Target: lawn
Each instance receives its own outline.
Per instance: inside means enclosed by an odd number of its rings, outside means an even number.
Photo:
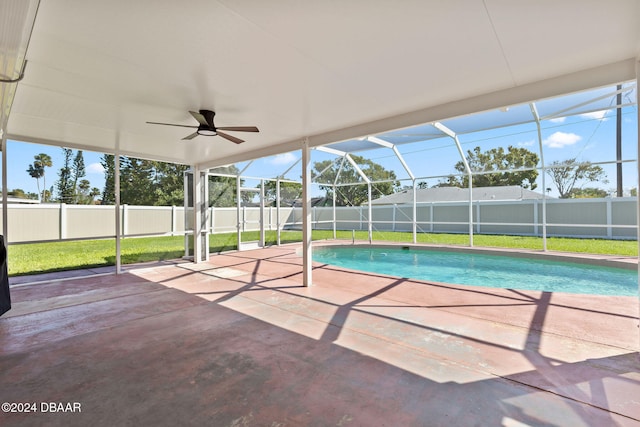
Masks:
[[[10,245],[8,249],[8,259],[9,275],[13,276],[114,265],[115,261],[115,239],[68,241]],[[123,264],[127,264],[181,258],[184,254],[184,236],[162,236],[160,237],[126,238],[121,240],[121,259]],[[638,256],[638,245],[636,241],[564,238],[547,238],[547,249],[554,251],[631,256]],[[537,237],[490,235],[474,235],[474,246],[542,250],[542,239]],[[419,243],[458,245],[468,245],[468,236],[461,234],[437,234],[421,233],[416,236]],[[236,249],[236,233],[231,233],[210,235],[210,253],[222,252]],[[374,232],[373,237],[374,242],[412,242],[412,234],[403,232]],[[302,241],[302,233],[298,231],[282,231],[281,236],[281,244]],[[329,230],[315,230],[312,235],[314,240],[333,239],[333,233]],[[265,238],[267,245],[276,245],[276,231],[266,231]],[[242,241],[258,240],[259,232],[243,232]],[[352,240],[352,231],[337,231],[337,238],[343,240]],[[368,233],[364,231],[355,231],[356,240],[368,241]]]

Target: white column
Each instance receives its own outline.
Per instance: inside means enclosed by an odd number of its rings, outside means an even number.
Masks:
[[[276,214],[277,236],[277,245],[280,246],[281,244],[281,208],[280,199],[281,195],[280,188],[280,177],[278,177],[276,181]]]
[[[606,231],[608,240],[609,239],[611,239],[613,234],[612,225],[612,198],[607,196],[606,201],[606,222],[607,226]]]
[[[123,237],[125,237],[129,234],[129,230],[128,223],[129,222],[128,218],[129,214],[129,208],[128,204],[124,204],[123,206],[122,204],[122,233]]]
[[[311,179],[311,168],[309,143],[308,138],[305,138],[302,144],[302,199],[303,223],[302,227],[303,241],[303,286],[310,286],[312,283],[312,238],[311,215],[311,195],[310,191]]]
[[[236,178],[236,198],[237,204],[236,202],[237,222],[237,250],[241,250],[241,234],[243,230],[241,219],[241,180],[239,174]]]
[[[213,206],[209,207],[209,212],[210,220],[209,229],[211,234],[215,234],[215,221],[216,223],[215,214],[215,210]]]
[[[202,229],[199,238],[202,248],[202,261],[209,261],[209,239],[211,223],[211,219],[210,215],[211,211],[208,206],[209,202],[208,177],[208,170],[206,169],[200,173],[201,184],[201,225]]]
[[[637,224],[636,231],[639,250],[639,261],[640,261],[640,194],[636,198]],[[640,87],[640,57],[636,63],[636,88]],[[638,179],[636,188],[640,190],[640,160],[636,160],[637,168],[637,179]],[[638,291],[639,299],[638,301],[639,305],[639,320],[640,318],[640,262],[638,263],[638,271],[639,281],[638,279],[639,293]],[[638,140],[637,142],[638,152],[640,152],[640,131],[637,131],[637,136]],[[637,121],[636,123],[640,124],[640,109],[636,108],[637,116]],[[636,90],[636,105],[638,102],[637,88]],[[639,327],[638,332],[640,334],[640,329]],[[639,342],[640,340],[640,336],[639,334]]]
[[[540,157],[542,176],[542,189],[543,187],[542,196],[542,233],[543,251],[547,252],[547,207],[546,200],[547,202],[546,183],[546,173],[544,157],[544,151],[543,147],[540,120],[535,104],[531,102],[530,108],[535,119],[537,128],[538,141],[540,153]]]
[[[201,183],[200,170],[197,164],[192,167],[193,171],[192,195],[193,205],[193,241],[194,263],[201,263],[203,255],[201,241],[202,225],[202,218],[201,205],[202,201],[201,192]]]
[[[372,241],[372,202],[372,189],[371,184],[372,183],[368,182],[368,236],[369,242],[371,245]]]
[[[188,184],[188,174],[191,172],[186,171],[183,175],[183,188],[184,200],[183,209],[184,231],[183,235],[184,245],[185,250],[184,251],[184,256],[185,258],[189,256],[189,243],[188,239],[189,239],[187,231],[188,227],[188,221],[187,217],[188,207],[188,195],[190,190]]]
[[[0,129],[1,137],[1,143],[0,150],[2,154],[2,222],[3,226],[2,229],[2,233],[4,237],[5,245],[9,244],[8,243],[8,194],[7,180],[8,182],[7,173],[7,154],[6,152],[7,142],[4,129]]]
[[[413,178],[412,183],[413,190],[412,203],[412,227],[413,243],[416,244],[417,242],[417,185],[416,180],[417,179]],[[431,221],[432,223],[432,218]]]
[[[120,155],[118,151],[116,151],[114,157],[114,182],[115,216],[116,252],[116,275],[121,273],[121,222],[120,201],[120,160],[119,162]]]
[[[259,195],[260,199],[259,224],[260,229],[259,232],[259,247],[265,247],[265,218],[264,211],[265,207],[264,200],[264,179],[260,179],[260,191]]]
[[[472,247],[474,246],[474,242],[473,219],[473,189],[472,180],[473,176],[470,171],[468,177],[469,183],[469,211],[468,215],[469,219],[469,246]]]
[[[171,234],[172,236],[176,235],[177,227],[177,209],[175,205],[174,204],[171,208]]]
[[[333,225],[333,239],[335,240],[337,237],[336,215],[336,187],[334,184],[333,188],[332,197],[332,205]]]
[[[396,230],[396,216],[397,204],[394,203],[392,207],[392,231],[395,232]]]
[[[58,235],[60,240],[66,239],[67,237],[67,231],[66,233],[67,225],[67,212],[66,203],[60,203],[59,206],[59,231]]]
[[[534,236],[538,236],[539,231],[538,230],[538,221],[539,217],[538,212],[538,205],[539,207],[538,199],[534,199],[532,204],[533,208],[533,223],[534,221],[533,232]]]

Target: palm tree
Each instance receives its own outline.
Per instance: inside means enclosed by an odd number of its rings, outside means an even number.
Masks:
[[[45,167],[52,167],[52,160],[49,155],[44,153],[40,153],[34,157],[34,163],[29,165],[27,171],[29,175],[37,180],[38,192],[41,201],[46,202],[47,197],[45,193],[40,191],[40,186],[39,179],[42,178],[43,180],[43,188],[46,188],[45,173]]]

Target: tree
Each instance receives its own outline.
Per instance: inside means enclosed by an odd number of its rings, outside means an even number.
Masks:
[[[155,199],[154,204],[160,206],[179,206],[184,204],[184,173],[189,167],[184,165],[161,162],[152,162],[153,170],[153,184]]]
[[[424,189],[429,188],[428,183],[425,181],[420,181],[416,183],[416,188],[419,189]],[[413,185],[405,185],[398,189],[398,191],[412,191],[413,189]]]
[[[592,187],[587,187],[585,188],[573,188],[570,192],[568,198],[605,198],[610,194],[605,190],[601,189]]]
[[[189,168],[184,165],[138,159],[120,156],[120,200],[121,204],[162,206],[183,205],[184,201],[184,172]],[[102,194],[102,204],[115,204],[115,156],[106,154],[102,156],[101,163],[105,172],[105,184]]]
[[[475,147],[473,151],[467,150],[467,161],[472,172],[477,173],[473,175],[473,187],[506,186],[515,185],[534,190],[537,186],[535,182],[539,172],[535,169],[540,158],[537,154],[526,149],[509,146],[506,153],[503,147],[494,148],[481,153],[481,147]],[[459,172],[466,173],[464,163],[460,161],[454,166]],[[464,175],[459,186],[468,187],[468,175]],[[458,181],[455,177],[449,177],[449,184]]]
[[[210,176],[208,184],[209,192],[209,205],[216,207],[231,207],[236,206],[236,189],[237,181],[235,177],[217,176]],[[230,175],[236,175],[240,172],[235,165],[216,168],[213,172]],[[252,195],[248,193],[244,192],[241,195],[242,200],[247,202],[251,199]],[[240,179],[240,184],[241,188],[244,184],[244,180]]]
[[[302,193],[302,183],[297,183],[285,181],[286,182],[280,182],[280,198],[281,204],[288,205],[293,205],[296,199],[300,198]],[[276,201],[277,191],[277,181],[267,180],[269,181],[265,181],[265,199],[271,201]]]
[[[333,184],[337,177],[337,183],[349,183],[354,185],[336,187],[336,205],[345,206],[350,205],[357,206],[368,201],[368,188],[366,184],[362,184],[362,179],[350,162],[344,157],[341,161],[336,162],[329,160],[314,163],[312,173],[313,177],[320,183],[320,189],[325,190],[327,199],[333,198]],[[372,181],[386,181],[372,184],[372,199],[394,193],[399,186],[395,173],[384,169],[381,165],[357,155],[351,155],[352,160],[357,164],[365,175]]]
[[[40,177],[43,181],[43,189],[46,189],[45,170],[46,167],[52,167],[52,161],[50,156],[44,153],[40,153],[34,157],[34,163],[28,166],[27,172],[31,177],[36,179],[37,183],[38,191],[39,196],[41,201],[46,202],[47,200],[46,194],[42,193],[40,189]]]
[[[64,161],[63,165],[60,169],[58,174],[59,178],[56,184],[56,188],[58,196],[58,200],[62,203],[73,203],[75,200],[75,190],[71,167],[72,161],[73,150],[66,148],[62,148],[64,157]]]
[[[444,179],[440,179],[439,182],[433,187],[461,187],[462,184],[455,175],[450,175]]]
[[[110,205],[115,203],[115,155],[105,154],[102,157],[100,162],[103,167],[105,175],[105,181],[104,188],[102,192],[102,204]]]
[[[594,165],[587,161],[579,162],[575,158],[571,158],[564,161],[555,161],[551,163],[547,172],[558,190],[561,198],[570,198],[575,185],[580,181],[594,182],[600,180],[607,184],[606,174],[600,166]]]
[[[78,150],[74,159],[72,171],[73,181],[74,196],[79,193],[78,183],[80,179],[86,176],[86,172],[82,150]],[[79,202],[76,199],[75,202]]]
[[[100,195],[100,190],[95,187],[91,188],[90,182],[85,179],[81,179],[78,185],[77,198],[76,203],[81,204],[93,204],[96,196]]]
[[[33,200],[39,200],[40,196],[40,195],[35,193],[29,192],[30,193],[25,193],[23,189],[17,188],[16,189],[7,191],[7,195],[10,197]]]
[[[153,179],[154,175],[153,162],[124,156],[121,160],[120,177],[120,200],[122,204],[139,205],[155,205],[155,189],[153,185]]]

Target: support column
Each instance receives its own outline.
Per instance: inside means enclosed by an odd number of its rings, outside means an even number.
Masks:
[[[202,214],[201,223],[202,231],[199,237],[200,244],[202,245],[202,261],[209,261],[209,238],[211,227],[211,216],[210,218],[211,209],[209,209],[209,200],[208,177],[208,170],[206,169],[200,172],[201,188],[201,216]]]
[[[333,219],[332,223],[333,233],[333,239],[336,240],[337,236],[336,215],[336,187],[337,186],[333,185],[332,198],[332,211]]]
[[[280,177],[278,177],[276,181],[276,214],[277,236],[277,245],[280,246],[281,244],[281,208],[280,199],[281,195],[280,190]]]
[[[396,219],[397,209],[397,205],[395,202],[392,206],[392,231],[395,232],[396,232]]]
[[[192,255],[189,251],[189,236],[187,231],[188,229],[188,220],[189,198],[190,191],[189,182],[189,175],[193,171],[185,171],[183,175],[183,184],[184,202],[183,209],[184,231],[183,235],[184,239],[184,257],[186,258]]]
[[[260,195],[259,193],[260,200],[259,224],[260,228],[259,235],[259,247],[265,247],[265,218],[264,211],[265,207],[264,200],[264,179],[260,179]]]
[[[412,229],[413,243],[416,244],[417,242],[417,183],[415,178],[413,178],[412,181],[413,192],[412,201]]]
[[[469,203],[468,222],[469,246],[473,247],[473,205],[472,188],[473,190],[472,180],[473,174],[463,151],[459,140],[455,132],[438,122],[434,122],[433,126],[453,139],[468,177],[469,189]]]
[[[237,223],[237,251],[241,250],[241,234],[243,230],[241,219],[241,182],[240,175],[236,175],[236,201]]]
[[[474,246],[474,241],[473,218],[473,185],[472,181],[473,175],[469,169],[468,175],[469,191],[469,210],[468,214],[469,218],[469,246],[472,247]],[[457,138],[456,139],[456,143],[459,145]]]
[[[542,178],[542,189],[543,187],[542,196],[542,231],[543,251],[547,252],[547,220],[546,216],[547,210],[547,206],[546,201],[547,197],[546,188],[546,172],[544,158],[544,154],[540,121],[538,113],[535,104],[531,103],[530,108],[536,122],[540,155]]]
[[[0,149],[2,156],[2,225],[2,234],[4,237],[5,244],[8,244],[8,204],[7,169],[7,157],[6,148],[7,146],[6,133],[4,129],[0,129],[1,144]]]
[[[202,221],[201,205],[202,201],[201,192],[201,183],[200,170],[198,165],[193,165],[193,177],[192,190],[191,188],[193,199],[193,241],[194,263],[201,263],[203,255],[201,241],[202,226],[201,219]]]
[[[116,260],[116,274],[121,274],[121,221],[120,198],[120,156],[119,151],[116,151],[114,157],[114,188],[115,210],[115,234],[116,242],[115,240]]]
[[[307,287],[312,284],[312,240],[311,217],[311,195],[310,191],[311,179],[311,164],[309,144],[308,138],[305,138],[302,144],[302,196],[303,224],[302,228],[303,240],[303,286]]]
[[[637,235],[638,247],[640,251],[640,197],[640,196],[636,196],[636,203],[637,219],[636,217],[637,224],[636,231]],[[640,87],[640,58],[637,59],[636,66],[636,88]],[[638,320],[640,320],[640,261],[638,264],[638,274],[639,278],[638,283],[639,288],[638,291],[638,305],[639,311],[638,316]],[[640,189],[640,160],[636,160],[637,172],[637,184],[636,188]],[[638,152],[640,152],[640,131],[636,131],[638,140],[637,143]],[[637,114],[637,122],[640,127],[640,109],[636,108]],[[636,105],[638,102],[637,88],[636,90]],[[639,253],[639,262],[640,260],[640,252]],[[640,334],[640,329],[639,327],[638,332]],[[639,334],[639,342],[640,340],[640,336]]]
[[[372,205],[371,201],[372,197],[372,187],[370,182],[368,182],[368,234],[368,238],[370,245],[372,242]]]

